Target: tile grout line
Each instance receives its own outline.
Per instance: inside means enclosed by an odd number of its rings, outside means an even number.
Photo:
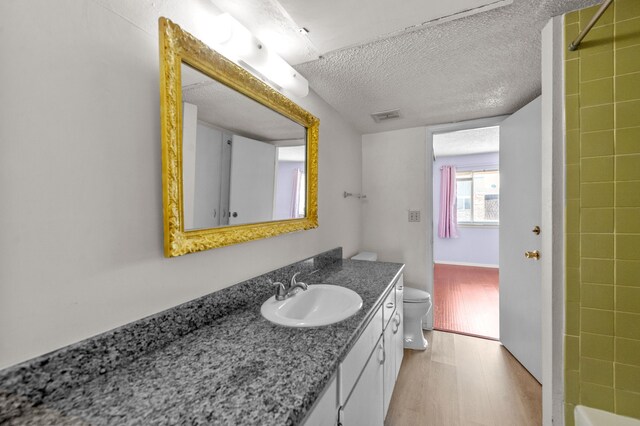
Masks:
[[[613,298],[614,296],[613,305],[614,310],[613,317],[613,376],[612,380],[613,386],[613,398],[614,412],[618,413],[618,403],[616,395],[616,349],[615,340],[616,336],[617,288],[617,226],[616,228],[618,214],[617,207],[617,160],[617,123],[618,119],[617,114],[617,59],[616,44],[617,25],[615,4],[613,4],[614,11],[612,48],[613,46],[613,84],[614,116],[613,143],[614,163],[613,167],[614,179],[613,210],[614,215],[613,232],[614,247],[613,248],[614,263],[613,274]]]
[[[578,351],[578,363],[577,367],[578,375],[578,404],[582,403],[582,377],[581,373],[582,341],[582,326],[583,328],[582,307],[582,257],[581,249],[582,243],[582,235],[580,231],[578,234],[578,245],[576,249],[578,252],[578,265],[580,272],[578,285],[580,293],[577,313],[579,322],[578,335],[579,350]],[[579,184],[578,193],[578,197],[580,201],[578,206],[580,222],[580,229],[582,226],[582,187],[580,166],[582,158],[582,134],[580,133],[578,145],[578,180]],[[580,82],[582,78],[582,54],[578,54],[578,96],[577,100],[578,104],[578,129],[582,132],[581,101],[581,89]],[[578,13],[578,27],[581,27],[580,13]]]
[[[619,74],[615,74],[612,76],[603,77],[595,78],[587,80],[580,80],[578,84],[590,83],[597,82],[609,79],[614,79],[618,77],[631,75],[636,74],[640,74],[640,71],[633,71]],[[637,101],[637,99],[633,99],[631,100],[621,102],[626,102]],[[577,61],[577,59],[573,59],[566,62]],[[599,104],[597,105],[602,105],[606,104],[615,103],[615,101],[610,103]],[[615,58],[615,50],[613,50],[613,55]],[[567,96],[576,95],[577,94],[571,94]],[[614,64],[613,63],[615,69],[615,62]],[[622,50],[621,48],[617,50]],[[596,104],[592,106],[597,106]]]

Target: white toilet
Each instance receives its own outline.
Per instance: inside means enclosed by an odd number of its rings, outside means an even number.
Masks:
[[[410,349],[421,350],[425,350],[429,344],[424,337],[422,330],[422,322],[423,318],[430,310],[432,306],[431,297],[428,292],[405,286],[403,291],[404,301],[403,305],[404,327],[404,347]]]
[[[404,286],[403,297],[404,301],[403,306],[404,334],[404,347],[409,349],[424,350],[427,348],[428,344],[422,332],[422,320],[432,307],[431,296],[428,292]],[[377,261],[377,253],[371,252],[361,252],[350,258],[354,260]]]

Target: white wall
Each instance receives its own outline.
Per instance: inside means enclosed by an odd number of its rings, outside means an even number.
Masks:
[[[431,147],[427,148],[426,127],[417,127],[408,129],[372,134],[362,135],[362,189],[367,198],[362,204],[362,249],[377,252],[381,261],[405,262],[405,285],[433,292],[433,280],[432,256],[430,244],[432,237],[431,206],[431,176],[432,172]],[[408,223],[408,209],[421,210],[421,222]],[[430,328],[431,324],[427,322],[426,326]]]
[[[343,245],[346,256],[356,253],[360,239],[360,202],[342,198],[342,190],[361,191],[361,136],[313,92],[298,103],[320,118],[319,207],[320,228],[170,259],[163,258],[157,19],[164,14],[199,37],[213,5],[205,0],[55,0],[1,0],[0,5],[0,50],[4,59],[0,71],[0,249],[0,368],[69,344],[334,247]]]

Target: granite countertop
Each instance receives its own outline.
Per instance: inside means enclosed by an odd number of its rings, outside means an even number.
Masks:
[[[366,323],[394,280],[403,270],[403,264],[344,260],[317,271],[304,280],[310,284],[327,283],[344,286],[357,292],[363,300],[363,307],[353,316],[339,323],[319,328],[289,328],[270,323],[260,315],[260,303],[253,302],[238,308],[157,349],[150,351],[115,369],[65,391],[64,395],[43,400],[22,411],[20,416],[4,419],[10,424],[82,424],[108,425],[119,424],[225,424],[288,425],[299,424],[336,371]]]

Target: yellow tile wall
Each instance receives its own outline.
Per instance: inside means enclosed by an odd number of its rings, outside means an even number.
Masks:
[[[567,425],[574,425],[573,412],[575,405],[581,404],[633,417],[640,418],[640,0],[616,0],[574,53],[566,50],[565,59],[566,132],[566,262],[565,385],[565,416]],[[565,41],[569,45],[600,5],[565,15]]]

